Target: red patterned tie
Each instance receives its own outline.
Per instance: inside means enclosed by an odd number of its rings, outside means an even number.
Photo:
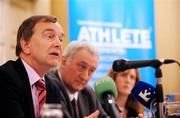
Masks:
[[[39,107],[39,114],[41,111],[42,107],[46,100],[46,90],[45,81],[41,79],[36,82],[36,86],[38,91],[39,97],[38,95]]]

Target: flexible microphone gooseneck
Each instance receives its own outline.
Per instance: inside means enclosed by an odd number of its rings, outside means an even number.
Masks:
[[[116,104],[115,99],[115,97],[116,99],[118,94],[117,91],[116,86],[113,79],[107,76],[104,77],[99,79],[95,82],[94,87],[97,98],[101,101],[103,107],[106,112],[110,117],[111,118],[120,118],[120,112]]]

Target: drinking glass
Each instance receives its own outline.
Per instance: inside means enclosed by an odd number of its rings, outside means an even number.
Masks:
[[[39,118],[63,118],[63,115],[62,108],[61,104],[44,104],[42,108],[42,110],[40,115],[41,117]]]
[[[180,93],[172,93],[174,94],[170,94],[166,95],[165,100],[165,104],[164,102],[165,106],[165,113],[167,118],[179,118],[180,116]]]

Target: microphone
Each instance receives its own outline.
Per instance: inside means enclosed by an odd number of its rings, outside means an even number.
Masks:
[[[102,105],[102,106],[106,112],[110,117],[111,118],[120,118],[120,112],[117,105],[116,106],[115,97],[116,99],[118,94],[117,91],[116,86],[112,78],[111,78],[107,76],[103,77],[99,79],[95,82],[94,87],[97,98],[101,101]]]
[[[124,71],[128,69],[143,67],[152,66],[150,67],[158,68],[163,64],[167,64],[176,62],[180,67],[179,62],[176,61],[172,59],[168,59],[160,60],[156,59],[150,60],[139,60],[129,61],[122,59],[118,59],[120,60],[116,60],[113,62],[113,66],[112,67],[114,71],[119,72]]]
[[[153,105],[156,101],[156,92],[155,87],[154,87],[151,85],[142,81],[138,81],[136,85],[134,87],[131,92],[135,99],[147,108],[150,109],[151,109],[151,105]]]

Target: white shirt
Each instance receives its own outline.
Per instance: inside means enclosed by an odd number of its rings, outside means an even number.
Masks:
[[[68,96],[69,96],[71,102],[74,98],[77,102],[78,96],[78,92],[74,93],[69,93],[71,92],[67,89]]]
[[[42,79],[33,68],[22,59],[21,59],[25,67],[26,71],[28,75],[29,80],[31,88],[32,97],[34,109],[35,115],[36,118],[38,118],[39,114],[39,106],[38,95],[38,91],[35,85],[36,82],[40,79],[41,79],[45,80],[43,76]]]

